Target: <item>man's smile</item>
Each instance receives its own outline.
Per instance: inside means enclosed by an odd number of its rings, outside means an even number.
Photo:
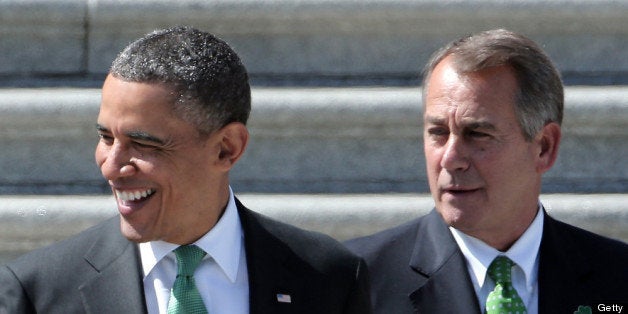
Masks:
[[[116,196],[119,201],[124,203],[131,202],[137,202],[142,201],[146,199],[156,192],[156,190],[148,188],[148,189],[127,190],[115,189],[114,187],[114,192]]]

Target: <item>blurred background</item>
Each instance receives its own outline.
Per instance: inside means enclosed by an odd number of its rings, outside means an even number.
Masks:
[[[483,0],[267,0],[0,0],[0,263],[26,251],[62,239],[117,213],[109,190],[92,158],[97,135],[94,127],[100,100],[100,88],[111,62],[124,46],[154,29],[180,25],[191,25],[222,37],[240,55],[251,76],[253,105],[250,121],[251,142],[245,155],[232,172],[232,188],[248,207],[305,228],[325,232],[341,240],[393,226],[429,211],[433,205],[426,182],[421,133],[421,69],[433,51],[459,36],[494,28],[505,28],[525,34],[542,45],[561,71],[566,88],[564,135],[558,162],[545,177],[542,199],[550,214],[586,229],[628,241],[628,1],[593,0],[513,1]]]

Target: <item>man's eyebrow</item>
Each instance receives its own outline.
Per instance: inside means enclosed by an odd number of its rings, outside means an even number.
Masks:
[[[492,130],[497,130],[496,126],[492,123],[487,121],[472,121],[464,122],[463,120],[463,126],[464,128],[473,130],[477,129]],[[431,116],[427,116],[424,118],[425,124],[438,125],[445,125],[447,120],[437,117]]]
[[[109,132],[109,130],[105,127],[97,123],[96,126],[95,125],[97,131],[102,132]]]
[[[138,140],[146,142],[150,142],[155,143],[161,145],[165,145],[165,141],[159,138],[148,133],[148,132],[136,130],[137,131],[130,131],[124,134],[128,137],[134,140]],[[96,128],[99,132],[110,133],[111,133],[110,130],[103,126],[99,124],[96,124]]]
[[[165,141],[144,131],[141,131],[138,130],[134,131],[130,131],[125,134],[130,138],[135,140],[139,140],[145,142],[150,142],[155,143],[161,145],[165,145]]]

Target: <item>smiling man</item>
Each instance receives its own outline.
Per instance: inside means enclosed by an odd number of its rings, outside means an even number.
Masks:
[[[236,53],[224,42],[207,33],[186,26],[152,32],[127,46],[114,61],[102,88],[102,100],[96,126],[99,138],[95,153],[96,162],[115,196],[119,215],[84,232],[52,246],[32,252],[0,268],[0,313],[210,313],[215,314],[264,313],[371,313],[365,263],[328,236],[302,230],[275,221],[247,209],[238,201],[229,185],[229,172],[245,151],[249,136],[246,126],[251,100],[247,73]]]
[[[97,163],[111,187],[116,199],[121,218],[121,230],[126,237],[135,242],[159,240],[177,244],[193,243],[214,226],[229,200],[228,178],[226,174],[243,152],[249,135],[242,121],[229,122],[214,132],[207,133],[199,130],[196,126],[178,117],[172,105],[177,101],[176,91],[164,83],[150,83],[127,81],[113,68],[112,74],[108,76],[103,86],[102,101],[97,127],[100,138],[95,155]]]
[[[375,313],[573,313],[582,305],[625,301],[628,288],[628,246],[624,243],[599,236],[554,220],[539,202],[542,175],[550,169],[556,160],[560,141],[563,110],[563,87],[557,70],[539,46],[526,37],[504,30],[492,30],[456,40],[435,53],[426,66],[423,85],[424,150],[429,186],[436,209],[423,217],[377,234],[350,241],[346,245],[366,259],[371,276],[372,298]]]

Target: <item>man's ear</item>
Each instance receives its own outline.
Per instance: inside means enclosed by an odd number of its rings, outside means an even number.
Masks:
[[[220,149],[217,164],[225,171],[229,171],[242,156],[248,144],[249,134],[245,125],[238,122],[232,122],[217,131],[220,138]]]
[[[544,126],[534,140],[538,143],[539,151],[538,149],[537,172],[542,173],[546,172],[552,167],[557,159],[561,136],[561,128],[559,124],[554,122],[551,122]]]

